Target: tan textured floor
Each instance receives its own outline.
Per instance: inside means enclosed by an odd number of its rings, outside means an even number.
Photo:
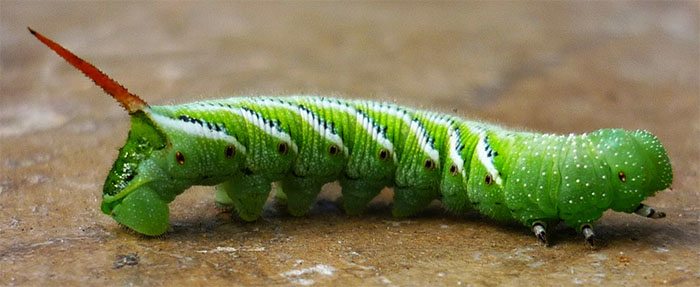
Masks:
[[[0,6],[0,285],[170,285],[174,284],[255,285],[555,285],[598,284],[636,286],[659,285],[700,286],[700,147],[700,76],[699,3],[536,3],[517,5],[510,3],[420,4],[246,3],[205,5],[201,3],[31,3],[1,1]],[[102,182],[128,131],[127,114],[97,88],[30,36],[25,26],[33,27],[87,58],[153,104],[167,104],[234,95],[308,93],[383,100],[502,123],[510,126],[549,132],[583,132],[604,127],[645,128],[658,135],[669,151],[675,170],[674,189],[647,200],[670,215],[666,219],[653,221],[631,215],[607,213],[596,228],[605,245],[593,251],[565,227],[552,237],[554,247],[541,247],[526,228],[497,224],[474,215],[450,216],[437,209],[407,220],[392,219],[381,200],[376,211],[359,218],[348,218],[328,203],[318,207],[310,217],[295,218],[273,212],[257,223],[243,224],[215,210],[211,188],[193,188],[172,204],[172,231],[162,238],[148,239],[127,232],[99,211]],[[327,197],[337,196],[337,188],[330,187]]]

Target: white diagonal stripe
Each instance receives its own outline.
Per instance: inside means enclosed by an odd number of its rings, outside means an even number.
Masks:
[[[291,111],[299,115],[301,119],[314,129],[315,132],[327,140],[335,144],[342,150],[345,155],[348,155],[348,148],[345,146],[341,137],[335,133],[329,128],[323,124],[322,120],[311,111],[296,104],[289,103],[284,101],[266,98],[255,100],[255,103],[261,106],[283,108]]]
[[[368,116],[354,108],[348,105],[332,100],[327,100],[320,98],[317,103],[323,108],[329,108],[341,111],[355,118],[356,122],[371,136],[372,140],[378,143],[391,154],[394,162],[397,162],[396,153],[395,154],[393,144]]]
[[[480,133],[478,142],[476,147],[477,153],[478,158],[487,171],[491,176],[495,180],[496,184],[501,185],[502,184],[502,180],[500,176],[499,172],[496,168],[493,159],[493,153],[491,153],[492,156],[488,157],[488,150],[492,148],[489,146],[485,132]]]
[[[180,120],[170,118],[153,112],[147,111],[147,113],[152,120],[160,126],[175,130],[181,131],[194,136],[224,141],[234,145],[237,150],[244,154],[246,153],[246,148],[234,137],[223,131],[216,131],[208,128],[196,123],[187,122]]]
[[[283,131],[276,123],[272,122],[272,126],[265,122],[264,118],[259,114],[251,110],[241,108],[237,110],[239,115],[243,117],[247,122],[252,124],[262,130],[269,135],[289,144],[291,149],[294,153],[298,153],[298,147],[289,134]]]
[[[448,144],[449,152],[449,156],[451,160],[456,166],[458,170],[462,175],[462,176],[466,176],[466,173],[464,169],[464,161],[460,154],[459,155],[460,149],[460,136],[459,132],[456,128],[450,127],[449,132],[449,146]]]
[[[439,166],[439,152],[434,148],[430,142],[430,138],[427,136],[427,132],[418,119],[412,121],[410,126],[410,130],[418,139],[420,148]]]
[[[402,109],[395,105],[382,103],[378,104],[374,102],[362,101],[361,103],[365,104],[370,109],[379,113],[384,113],[400,119],[410,130],[418,140],[420,149],[426,154],[439,166],[439,153],[432,145],[426,131],[420,122],[416,120],[412,120],[409,116],[407,110]]]
[[[276,122],[271,122],[272,126],[263,118],[263,116],[249,109],[237,107],[222,106],[210,103],[200,103],[202,104],[190,105],[186,108],[191,111],[202,112],[224,112],[233,114],[244,119],[248,123],[253,125],[272,137],[282,141],[288,144],[293,152],[298,153],[298,147],[289,134],[282,130]]]

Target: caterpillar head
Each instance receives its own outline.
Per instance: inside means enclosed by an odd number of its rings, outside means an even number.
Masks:
[[[672,181],[672,170],[669,159],[664,148],[655,136],[645,130],[629,131],[618,129],[603,129],[590,134],[592,142],[597,145],[603,159],[610,168],[609,179],[613,188],[614,196],[611,208],[617,211],[631,212],[647,197],[652,195],[658,191],[668,188]]]

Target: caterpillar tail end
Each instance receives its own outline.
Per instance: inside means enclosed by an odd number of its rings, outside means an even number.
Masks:
[[[127,195],[124,199],[109,210],[105,207],[110,203],[103,203],[103,211],[109,211],[109,214],[119,223],[141,234],[149,236],[158,236],[163,234],[169,229],[169,209],[168,204],[159,197],[153,189],[142,187]]]

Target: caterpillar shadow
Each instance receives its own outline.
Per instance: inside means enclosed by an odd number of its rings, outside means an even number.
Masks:
[[[351,227],[364,222],[371,224],[379,222],[387,222],[396,223],[405,221],[416,222],[439,221],[443,224],[450,225],[471,236],[481,237],[485,240],[495,232],[502,233],[496,237],[505,236],[520,237],[525,242],[529,241],[538,242],[530,229],[517,223],[496,221],[485,217],[475,212],[460,214],[448,213],[437,201],[418,214],[409,218],[399,219],[391,216],[391,203],[385,200],[373,201],[364,214],[359,216],[350,216],[345,214],[338,200],[319,199],[307,215],[302,217],[295,217],[286,212],[286,206],[273,200],[267,203],[261,218],[253,222],[246,222],[238,218],[234,212],[218,210],[212,206],[212,211],[172,221],[171,230],[163,236],[156,238],[171,238],[179,240],[190,240],[200,237],[192,235],[204,235],[227,240],[244,239],[267,233],[274,237],[290,230],[316,230],[319,226],[341,228]],[[669,219],[653,220],[625,214],[610,214],[603,217],[595,226],[597,239],[595,248],[600,249],[632,244],[654,246],[664,246],[676,244],[700,244],[700,235],[674,224],[667,224]],[[560,223],[548,231],[550,246],[585,244],[583,237],[572,228]],[[337,230],[338,235],[344,234],[344,230]]]

